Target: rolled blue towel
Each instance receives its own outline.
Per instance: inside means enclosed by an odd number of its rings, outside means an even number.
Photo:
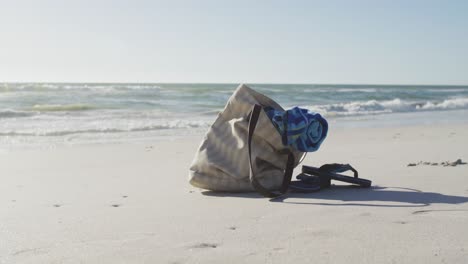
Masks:
[[[286,111],[281,111],[270,108],[264,109],[274,125],[282,136],[283,144],[288,145],[300,151],[307,152],[313,152],[319,149],[321,144],[327,136],[328,128],[328,122],[319,114],[299,107],[295,107]]]

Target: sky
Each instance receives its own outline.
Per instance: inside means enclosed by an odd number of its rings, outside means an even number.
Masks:
[[[0,82],[152,82],[241,83],[322,83],[345,84],[441,84],[468,85],[468,1],[371,0],[315,1],[212,0],[174,1],[140,0],[60,0],[0,0]]]

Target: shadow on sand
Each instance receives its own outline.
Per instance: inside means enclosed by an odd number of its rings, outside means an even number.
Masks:
[[[353,186],[332,186],[332,188],[322,190],[318,192],[310,193],[302,193],[290,192],[285,195],[276,198],[270,199],[270,201],[294,204],[303,204],[333,206],[360,206],[383,207],[421,207],[428,206],[432,204],[459,204],[468,202],[468,197],[448,195],[431,192],[425,192],[413,189],[397,187],[384,187],[374,186],[370,188],[361,188]],[[205,191],[201,193],[206,196],[227,197],[254,198],[263,198],[255,193],[232,193]],[[292,198],[294,198],[294,201],[286,201]],[[314,202],[315,199],[320,200],[320,202]],[[323,200],[329,201],[331,202],[323,202]],[[298,201],[299,198],[303,201]]]

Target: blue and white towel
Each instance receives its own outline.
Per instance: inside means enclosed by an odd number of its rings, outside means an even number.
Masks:
[[[319,149],[321,144],[327,136],[328,128],[328,123],[321,115],[299,107],[295,107],[286,111],[280,111],[270,108],[264,109],[274,125],[282,136],[283,144],[291,146],[299,151],[308,152],[313,152]]]

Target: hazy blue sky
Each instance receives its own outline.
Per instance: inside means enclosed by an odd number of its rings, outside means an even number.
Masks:
[[[188,1],[86,0],[67,1],[38,0],[34,1],[0,0],[0,81],[114,82],[257,82],[280,83],[365,83],[468,84],[468,1],[375,1],[269,1],[249,0],[245,1],[199,0]]]

